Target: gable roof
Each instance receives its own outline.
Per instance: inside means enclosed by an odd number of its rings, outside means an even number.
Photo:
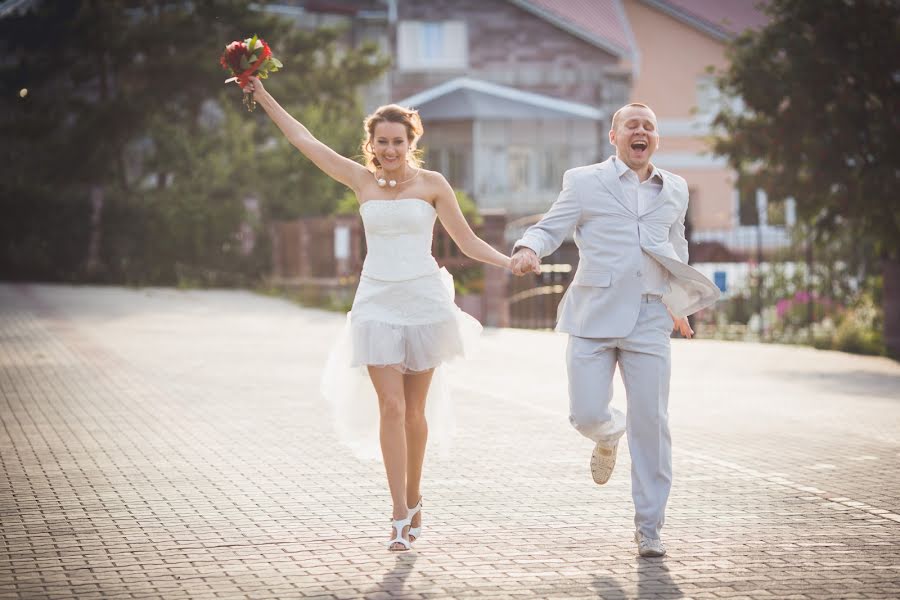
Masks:
[[[461,77],[443,83],[398,101],[400,105],[417,108],[425,120],[458,120],[491,119],[518,120],[525,119],[574,119],[603,120],[606,115],[594,107],[470,78]]]
[[[642,0],[647,4],[686,24],[702,31],[720,40],[728,40],[748,29],[754,29],[764,27],[770,19],[759,5],[766,2],[758,0]]]
[[[621,0],[507,0],[511,3],[547,21],[565,31],[620,58],[631,58],[634,50],[634,46]]]

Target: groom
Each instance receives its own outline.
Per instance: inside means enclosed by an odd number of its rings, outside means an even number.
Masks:
[[[688,204],[688,186],[680,176],[655,168],[649,161],[659,145],[657,118],[648,106],[635,103],[620,108],[613,117],[609,138],[617,154],[603,163],[568,170],[563,177],[563,189],[548,213],[516,242],[511,266],[515,275],[540,271],[540,257],[551,254],[573,230],[580,257],[577,272],[559,307],[557,331],[568,333],[567,362],[571,424],[582,434],[595,442],[590,467],[595,483],[606,484],[614,468],[619,438],[627,432],[632,462],[632,494],[635,507],[635,538],[640,556],[652,557],[666,554],[660,536],[671,483],[671,443],[668,425],[668,403],[670,372],[670,334],[673,328],[689,339],[693,333],[685,316],[713,303],[720,295],[715,285],[689,265],[684,223]],[[610,406],[613,374],[618,363],[626,390],[627,416]]]

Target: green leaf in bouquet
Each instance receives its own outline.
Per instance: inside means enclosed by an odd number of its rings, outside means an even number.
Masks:
[[[264,67],[268,73],[273,73],[278,71],[280,64],[277,60],[270,56],[261,67],[262,68]]]
[[[248,47],[251,52],[255,52],[256,48],[256,44],[258,40],[258,35],[256,34],[255,33],[248,44]]]
[[[249,69],[250,65],[246,56],[245,55],[240,57],[240,65],[243,71],[244,70]]]
[[[277,59],[278,58],[272,57],[268,60],[271,60],[274,65],[276,70],[283,67],[283,64]]]

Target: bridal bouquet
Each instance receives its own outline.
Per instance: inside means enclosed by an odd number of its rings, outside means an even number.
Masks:
[[[234,41],[227,45],[224,52],[220,58],[220,63],[223,69],[228,70],[232,76],[225,83],[236,82],[242,89],[246,87],[251,76],[255,76],[261,79],[266,79],[270,73],[276,72],[283,66],[281,62],[273,56],[270,48],[266,42],[255,35],[253,37],[242,40]],[[253,93],[244,94],[244,104],[250,111],[254,110],[256,104],[253,98]]]

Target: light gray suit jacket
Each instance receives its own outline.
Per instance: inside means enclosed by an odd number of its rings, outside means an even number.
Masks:
[[[562,190],[557,200],[542,219],[527,230],[514,246],[531,248],[541,258],[553,252],[574,229],[580,260],[574,278],[559,306],[556,330],[581,337],[604,338],[628,336],[636,324],[643,290],[642,253],[646,253],[661,264],[669,273],[670,290],[662,299],[676,316],[683,317],[714,303],[720,295],[718,288],[703,275],[688,265],[688,246],[685,236],[684,222],[688,204],[688,188],[684,178],[658,168],[663,178],[662,192],[639,214],[635,214],[626,200],[613,160],[609,159],[602,163],[571,169],[564,174]]]

